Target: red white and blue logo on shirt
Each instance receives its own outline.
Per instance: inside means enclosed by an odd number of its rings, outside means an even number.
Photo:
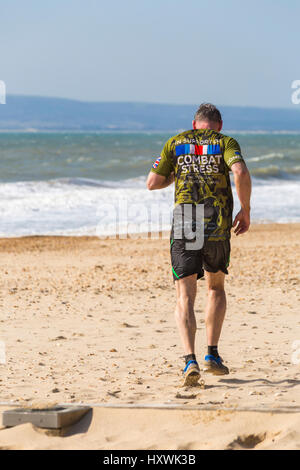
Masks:
[[[221,153],[221,149],[219,144],[201,145],[185,144],[180,145],[176,146],[176,156],[187,155],[208,155],[219,154]]]
[[[152,166],[155,170],[157,168],[160,162],[161,158],[161,157],[160,155],[154,163],[153,164]]]

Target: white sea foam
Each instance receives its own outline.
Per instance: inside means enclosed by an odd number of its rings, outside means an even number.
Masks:
[[[247,162],[256,162],[273,159],[282,159],[284,158],[284,154],[280,153],[268,153],[270,154],[263,155],[256,157],[249,158],[248,157]]]
[[[174,188],[170,187],[160,191],[148,191],[145,186],[145,177],[141,177],[119,182],[101,181],[89,179],[69,178],[46,181],[32,182],[0,183],[0,236],[5,237],[31,235],[103,235],[112,233],[118,228],[119,233],[132,232],[145,232],[149,230],[168,230],[170,226],[170,220],[174,195]],[[300,222],[300,181],[293,181],[274,179],[270,180],[254,179],[252,198],[252,220],[259,222],[268,221],[281,222]],[[239,207],[234,187],[235,214]],[[116,213],[118,218],[116,227]],[[149,226],[149,219],[153,224]]]

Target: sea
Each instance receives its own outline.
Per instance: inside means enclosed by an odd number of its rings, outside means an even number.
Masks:
[[[116,132],[4,132],[0,133],[0,237],[17,237],[33,235],[52,235],[77,236],[84,235],[113,236],[130,234],[136,236],[142,233],[169,229],[174,198],[174,186],[157,191],[147,191],[146,186],[146,177],[153,163],[160,154],[165,142],[179,131],[122,133]],[[300,222],[300,134],[281,132],[271,133],[223,132],[237,139],[252,177],[253,184],[251,205],[253,223],[265,223],[269,222],[286,223]],[[234,214],[240,209],[233,182]]]

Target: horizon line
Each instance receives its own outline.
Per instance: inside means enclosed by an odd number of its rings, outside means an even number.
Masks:
[[[55,96],[36,95],[26,94],[21,94],[9,93],[5,96],[9,99],[9,97],[33,98],[48,99],[77,102],[84,104],[133,104],[137,105],[170,106],[180,106],[184,107],[193,106],[197,107],[202,103],[194,104],[160,102],[136,101],[105,101],[83,100],[76,98],[71,98]],[[294,105],[291,104],[291,107],[284,107],[276,106],[272,107],[268,106],[252,105],[226,105],[218,104],[215,106],[222,108],[245,108],[254,109],[275,110],[296,111],[296,110],[300,111],[300,106]],[[210,102],[208,101],[202,101],[205,102]]]

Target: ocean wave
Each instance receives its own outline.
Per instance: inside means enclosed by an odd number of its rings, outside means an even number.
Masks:
[[[114,218],[121,206],[126,209],[128,218],[122,213],[119,222],[120,234],[127,230],[131,233],[147,226],[149,214],[163,214],[163,219],[168,221],[173,207],[174,195],[174,187],[169,187],[159,191],[147,191],[145,184],[145,176],[119,181],[106,181],[83,178],[62,178],[49,181],[5,183],[0,183],[0,236],[49,235],[84,235],[101,234],[101,230],[107,233],[108,228],[114,225]],[[300,221],[300,211],[299,207],[300,191],[299,180],[273,178],[273,179],[253,176],[252,207],[252,220],[257,221],[289,222]],[[235,212],[240,208],[234,185]],[[153,230],[161,228],[158,222],[154,222]],[[165,222],[164,229],[168,229],[169,225]],[[139,228],[135,229],[137,223]]]
[[[250,169],[251,175],[259,179],[270,179],[275,178],[283,181],[287,181],[295,180],[299,179],[300,171],[300,166],[289,168],[281,168],[276,165],[270,165],[270,166],[259,168],[254,168]]]
[[[254,158],[247,159],[247,162],[257,162],[272,159],[280,159],[285,158],[285,155],[281,153],[268,153],[270,154],[263,155],[256,157],[252,157]]]

